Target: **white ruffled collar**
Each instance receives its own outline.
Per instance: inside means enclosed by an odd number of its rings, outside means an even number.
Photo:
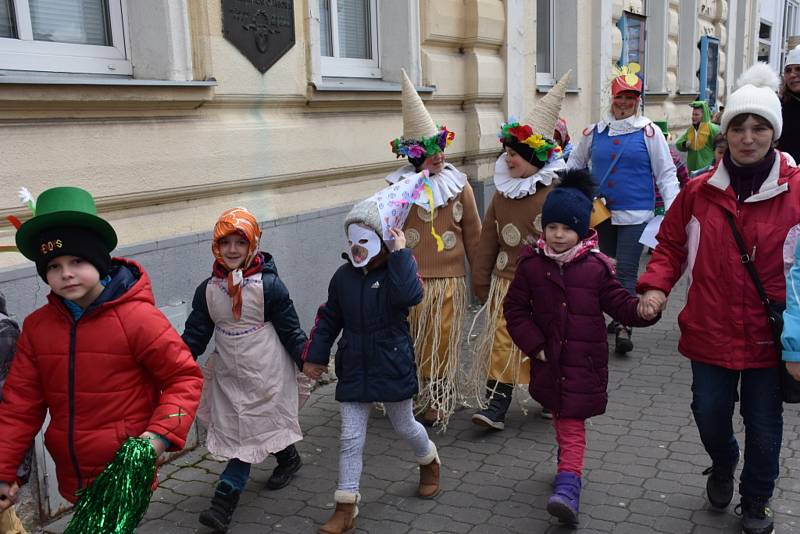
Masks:
[[[562,157],[547,164],[533,175],[525,178],[515,178],[510,176],[510,172],[506,160],[507,155],[504,152],[497,160],[495,164],[494,183],[496,189],[505,197],[511,199],[517,199],[536,193],[537,183],[548,187],[557,176],[557,172],[566,168],[566,165]]]
[[[434,201],[434,208],[439,208],[448,203],[451,199],[460,194],[467,183],[467,176],[452,165],[447,162],[442,171],[429,177]],[[408,164],[387,176],[386,179],[392,185],[401,179],[418,174],[413,165]],[[428,204],[427,198],[421,198],[415,203],[427,208]]]
[[[636,115],[618,121],[611,116],[608,116],[598,122],[596,126],[598,133],[602,132],[607,128],[609,129],[608,136],[612,137],[620,135],[624,135],[639,130],[652,123],[652,121],[645,117]]]

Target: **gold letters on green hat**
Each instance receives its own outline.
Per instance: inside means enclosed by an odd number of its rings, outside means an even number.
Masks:
[[[16,243],[19,250],[26,258],[35,261],[40,244],[38,242],[40,234],[44,231],[56,227],[80,227],[96,232],[110,254],[117,244],[117,236],[111,225],[97,215],[96,204],[90,193],[80,188],[74,187],[56,187],[45,191],[37,198],[35,215],[30,219],[21,225],[16,234]]]

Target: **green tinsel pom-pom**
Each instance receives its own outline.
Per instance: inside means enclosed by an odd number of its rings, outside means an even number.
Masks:
[[[81,495],[74,509],[74,515],[63,534],[128,534],[133,533],[146,511],[152,494],[151,486],[154,479],[157,456],[148,438],[128,438],[118,450],[114,459]]]

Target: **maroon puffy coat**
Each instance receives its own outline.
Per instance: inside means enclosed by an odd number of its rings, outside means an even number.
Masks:
[[[532,397],[559,417],[583,419],[604,413],[607,404],[608,360],[609,351],[603,311],[625,325],[646,326],[656,322],[640,320],[636,312],[638,298],[628,293],[618,281],[609,259],[597,251],[588,247],[562,268],[539,248],[527,247],[520,257],[516,272],[504,302],[504,313],[509,332],[514,342],[532,361],[529,390]],[[543,349],[548,360],[544,363],[534,357]]]
[[[130,260],[115,259],[112,268],[112,281],[78,321],[74,321],[61,300],[51,292],[47,304],[26,317],[0,407],[0,481],[13,482],[25,451],[42,425],[48,409],[52,418],[45,434],[45,444],[55,461],[59,492],[68,500],[75,503],[76,491],[90,484],[113,458],[120,445],[130,436],[138,436],[146,430],[165,436],[170,442],[171,452],[183,448],[199,402],[203,382],[202,373],[185,344],[166,318],[155,306],[149,278],[140,265]]]

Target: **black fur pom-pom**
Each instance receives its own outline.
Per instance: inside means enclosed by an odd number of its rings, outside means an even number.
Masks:
[[[576,189],[580,191],[590,199],[594,199],[595,185],[589,170],[566,170],[558,173],[560,178],[560,182],[557,186],[562,188],[567,187]]]

